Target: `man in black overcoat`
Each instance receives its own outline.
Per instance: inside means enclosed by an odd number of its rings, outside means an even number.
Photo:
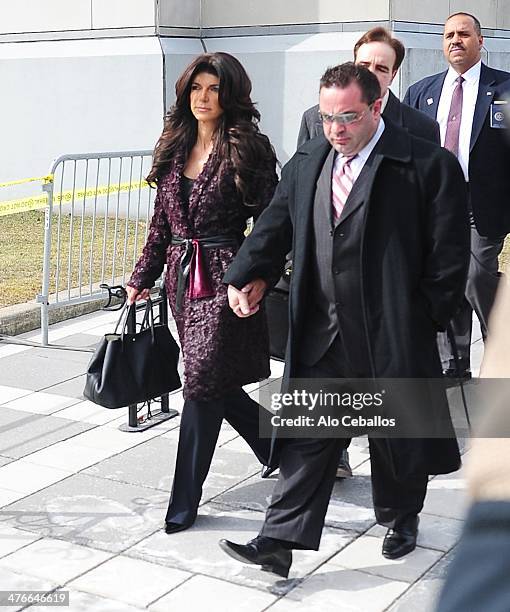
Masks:
[[[283,266],[285,254],[292,249],[295,258],[290,289],[290,325],[283,384],[285,390],[291,378],[439,378],[442,374],[435,333],[444,328],[462,298],[469,259],[469,233],[465,185],[458,161],[447,151],[381,119],[380,87],[375,76],[364,67],[347,63],[327,70],[321,79],[320,104],[326,139],[314,139],[298,150],[286,166],[272,202],[260,218],[225,275],[231,307],[238,316],[251,316],[257,309],[276,267]],[[285,576],[291,567],[291,549],[318,549],[343,439],[291,439],[282,444],[279,475],[260,535],[245,546],[224,540],[219,544],[230,556]],[[377,521],[388,527],[382,553],[389,558],[401,557],[415,547],[419,512],[423,507],[428,475],[455,471],[461,463],[455,436],[447,438],[409,439],[369,439],[374,505]],[[421,406],[431,421],[450,421],[446,397],[443,390],[434,400]],[[348,198],[338,193],[338,182],[349,174],[352,180]]]
[[[381,112],[383,119],[389,119],[397,125],[404,128],[414,135],[439,144],[440,140],[439,126],[433,118],[422,112],[400,102],[398,98],[391,92],[390,87],[405,57],[405,48],[401,41],[392,36],[391,32],[379,26],[366,31],[355,44],[353,51],[355,63],[365,66],[377,77],[381,90],[382,105]],[[303,112],[298,138],[298,148],[314,137],[325,138],[319,111],[319,105],[317,104]],[[346,447],[341,454],[336,476],[344,478],[352,476],[347,449],[350,441],[346,438]]]

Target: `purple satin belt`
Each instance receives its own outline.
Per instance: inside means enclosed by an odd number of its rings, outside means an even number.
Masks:
[[[184,238],[177,236],[172,236],[171,245],[184,245],[184,250],[179,263],[177,288],[176,297],[176,310],[180,313],[185,287],[186,289],[186,294],[189,299],[196,299],[215,296],[215,291],[212,285],[212,280],[206,262],[204,258],[203,249],[207,249],[232,246],[237,248],[241,242],[236,238],[231,236],[220,236],[215,236],[199,238]]]

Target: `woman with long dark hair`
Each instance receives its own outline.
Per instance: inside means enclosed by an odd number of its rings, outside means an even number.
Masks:
[[[275,154],[267,137],[259,132],[258,123],[260,116],[251,99],[251,81],[237,58],[225,53],[201,54],[186,69],[176,83],[176,102],[165,118],[164,130],[155,148],[153,166],[146,180],[157,185],[154,213],[145,247],[127,286],[128,302],[148,298],[149,290],[167,263],[166,287],[172,313],[176,322],[184,361],[184,399],[173,487],[165,527],[167,534],[183,530],[193,525],[223,418],[227,420],[249,444],[262,464],[269,464],[270,439],[259,439],[259,414],[267,413],[243,391],[242,386],[269,376],[267,329],[263,312],[242,320],[229,309],[226,286],[222,285],[222,277],[242,242],[248,217],[257,217],[270,201],[277,182]]]

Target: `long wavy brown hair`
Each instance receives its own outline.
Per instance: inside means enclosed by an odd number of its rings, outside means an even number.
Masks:
[[[276,164],[276,155],[267,137],[259,132],[258,123],[260,115],[250,97],[252,84],[242,64],[232,55],[222,52],[199,55],[185,70],[176,83],[176,101],[165,116],[164,130],[155,147],[152,168],[146,179],[150,183],[156,183],[167,172],[172,161],[177,154],[183,154],[186,159],[197,140],[197,121],[190,108],[190,92],[194,78],[200,73],[206,73],[219,77],[219,103],[223,111],[215,134],[212,154],[217,161],[216,171],[221,175],[226,166],[231,164],[234,170],[234,179],[237,187],[247,205],[256,200],[256,192],[260,176]]]

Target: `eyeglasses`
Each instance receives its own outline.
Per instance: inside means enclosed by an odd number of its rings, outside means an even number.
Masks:
[[[324,113],[319,110],[318,113],[320,118],[323,123],[327,124],[331,124],[335,121],[342,125],[348,125],[359,121],[372,109],[372,103],[368,108],[363,111],[359,113],[355,112],[348,112],[344,113],[332,114]]]

